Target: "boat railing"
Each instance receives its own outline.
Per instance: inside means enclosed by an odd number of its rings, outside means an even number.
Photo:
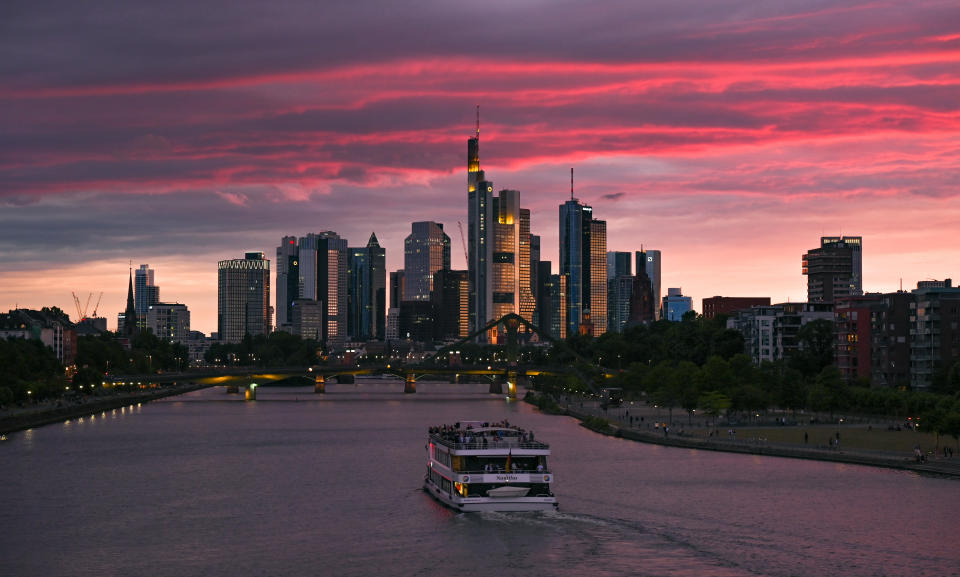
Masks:
[[[534,475],[553,474],[549,469],[535,470],[537,469],[517,469],[511,466],[511,470],[508,472],[504,470],[484,470],[480,469],[476,470],[456,470],[454,474],[461,475],[465,474],[470,475],[493,475],[516,474],[529,474]]]
[[[523,441],[516,437],[486,437],[487,441],[485,444],[482,438],[475,438],[469,442],[461,442],[438,436],[439,435],[431,435],[431,439],[438,443],[455,450],[507,449],[535,449],[544,450],[549,449],[549,444],[535,440],[531,440]]]

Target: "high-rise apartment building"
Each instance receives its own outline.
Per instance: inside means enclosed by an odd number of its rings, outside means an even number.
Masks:
[[[802,273],[807,276],[807,302],[833,302],[840,298],[862,295],[862,237],[841,237],[821,237],[821,244],[819,248],[809,250],[803,257]]]
[[[221,341],[232,343],[241,342],[245,335],[264,335],[270,333],[272,322],[270,299],[270,261],[266,259],[263,252],[247,252],[244,259],[223,260],[218,263],[218,333]]]
[[[156,303],[149,306],[147,312],[147,327],[160,339],[172,343],[187,343],[190,333],[190,313],[186,305],[178,303]]]
[[[405,281],[403,297],[403,301],[429,301],[431,291],[433,287],[433,274],[440,269],[449,269],[451,258],[450,237],[444,232],[442,224],[430,221],[412,222],[412,232],[405,240],[404,265]]]
[[[348,281],[348,311],[347,332],[355,340],[383,340],[385,336],[386,308],[386,288],[385,249],[380,246],[375,234],[371,234],[366,246],[361,248],[350,248],[349,276]]]

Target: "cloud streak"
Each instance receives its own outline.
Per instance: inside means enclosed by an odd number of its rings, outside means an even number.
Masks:
[[[437,1],[418,6],[251,2],[211,5],[105,2],[94,12],[67,1],[53,6],[14,2],[0,26],[0,80],[0,286],[13,286],[9,271],[70,266],[77,257],[99,263],[187,254],[200,243],[209,259],[234,256],[253,242],[269,254],[281,235],[334,228],[358,244],[373,229],[388,248],[389,267],[398,269],[408,222],[428,218],[451,224],[465,218],[465,140],[472,132],[472,105],[482,104],[481,163],[497,186],[520,189],[549,258],[555,256],[556,207],[566,195],[568,166],[578,166],[578,192],[608,224],[609,247],[634,251],[641,240],[664,250],[668,277],[698,297],[721,292],[803,298],[803,282],[792,263],[824,233],[875,231],[883,239],[907,221],[926,232],[909,240],[927,246],[945,244],[949,231],[922,224],[956,217],[960,175],[960,9],[954,2],[755,2],[686,0],[679,2],[612,2],[601,12],[576,2],[489,3],[465,7]],[[745,251],[786,276],[724,283],[715,263],[698,260],[705,241],[727,255]],[[920,258],[906,278],[957,274]],[[867,238],[864,247],[884,247],[879,260],[894,258],[890,242]],[[210,312],[194,311],[204,330],[213,330]],[[757,222],[777,226],[778,236],[759,232]],[[766,238],[762,255],[753,249],[756,236]],[[778,258],[792,264],[782,271],[771,264]],[[467,23],[483,34],[464,34]]]

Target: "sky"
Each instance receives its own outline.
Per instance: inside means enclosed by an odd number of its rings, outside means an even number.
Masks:
[[[575,195],[607,223],[609,251],[661,250],[664,287],[681,287],[699,310],[702,297],[767,295],[777,302],[806,300],[800,258],[825,235],[862,235],[864,290],[885,292],[916,287],[916,281],[960,276],[960,2],[950,1],[779,1],[683,0],[578,2],[537,0],[289,1],[220,0],[191,2],[9,0],[0,4],[0,308],[58,306],[77,319],[71,294],[103,296],[98,312],[114,328],[125,303],[129,267],[147,263],[155,270],[161,301],[187,303],[195,330],[216,331],[217,261],[263,250],[272,261],[282,236],[332,230],[361,247],[374,231],[387,251],[388,270],[403,268],[403,242],[413,220],[441,221],[452,240],[453,268],[466,268],[457,222],[466,221],[466,141],[475,131],[475,106],[481,106],[480,164],[496,188],[517,189],[556,273],[558,206],[570,197],[569,168],[575,167]]]

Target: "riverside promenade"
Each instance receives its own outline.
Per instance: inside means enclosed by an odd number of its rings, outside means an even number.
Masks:
[[[112,395],[87,397],[80,400],[63,401],[29,405],[25,407],[8,409],[0,411],[0,434],[5,434],[104,412],[139,403],[143,403],[167,397],[186,393],[205,388],[209,385],[187,383],[142,391],[117,393]]]
[[[702,436],[681,432],[680,426],[667,430],[661,427],[651,428],[656,414],[653,409],[637,405],[604,411],[596,401],[558,402],[562,413],[580,420],[583,425],[601,434],[637,441],[673,447],[815,460],[907,470],[919,473],[937,475],[960,480],[960,456],[943,458],[927,454],[925,462],[919,462],[912,453],[903,451],[821,446],[776,442],[760,438],[750,438],[750,427],[738,427],[739,432],[749,438],[733,438],[721,435]],[[594,425],[600,417],[608,423],[606,427]],[[629,415],[634,416],[632,425]]]

